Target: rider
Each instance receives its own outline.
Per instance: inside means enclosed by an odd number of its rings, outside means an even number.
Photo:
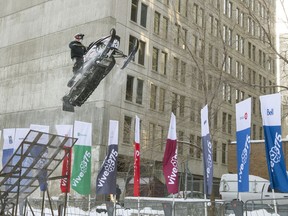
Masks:
[[[84,62],[84,58],[83,57],[87,50],[87,48],[81,43],[84,37],[84,34],[80,33],[78,33],[74,36],[74,40],[68,44],[71,50],[71,59],[75,62],[73,68],[73,73],[74,75],[78,73],[78,71],[82,66]]]

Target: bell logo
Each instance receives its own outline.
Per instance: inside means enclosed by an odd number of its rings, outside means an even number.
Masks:
[[[268,108],[267,110],[267,116],[274,115],[274,109],[269,110]]]

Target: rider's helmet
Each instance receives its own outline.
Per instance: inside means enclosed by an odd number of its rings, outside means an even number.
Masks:
[[[78,33],[74,35],[74,38],[77,40],[83,40],[84,36],[84,34],[80,33]]]

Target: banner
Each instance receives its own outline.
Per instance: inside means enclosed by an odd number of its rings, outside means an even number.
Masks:
[[[249,178],[250,156],[250,146],[251,124],[251,98],[249,98],[245,100],[236,104],[236,132],[237,154],[237,163],[238,185],[238,191],[241,192],[249,192]]]
[[[91,155],[92,133],[92,124],[90,123],[75,121],[74,126],[74,137],[78,139],[73,148],[74,161],[73,165],[71,182],[72,186],[72,189],[82,195],[86,195],[90,194],[91,190]]]
[[[118,148],[118,121],[110,120],[109,129],[108,151],[108,152],[104,160],[97,177],[96,184],[96,194],[116,194],[116,180],[117,170]]]
[[[62,165],[62,177],[60,182],[60,186],[61,192],[65,193],[69,193],[70,191],[70,185],[71,171],[72,149],[71,147],[72,143],[66,143],[64,147],[65,155],[66,155],[63,160]],[[71,137],[73,136],[73,125],[57,125],[55,126],[56,128],[57,134],[62,136]]]
[[[268,167],[268,171],[270,179],[270,186],[272,189],[276,189],[282,192],[288,192],[288,179],[286,171],[286,168],[282,146],[281,131],[281,97],[280,93],[270,95],[260,96],[261,108],[262,119],[263,123],[265,140],[266,158]]]
[[[30,129],[28,128],[16,128],[15,135],[14,150],[15,151],[16,151],[27,135]]]
[[[16,152],[18,148],[23,141],[27,135],[30,129],[28,128],[16,128],[15,135],[14,144],[13,149],[14,147],[14,152]],[[22,156],[16,156],[16,154],[13,158],[12,164],[15,165],[17,164],[21,157]],[[22,151],[22,149],[19,149],[17,153],[19,155],[23,154]],[[24,165],[26,161],[29,161],[26,159],[21,163]],[[26,150],[27,149],[23,149],[24,154]],[[30,163],[27,164],[31,164],[31,161]]]
[[[3,168],[7,162],[8,162],[10,158],[13,154],[14,148],[15,132],[15,128],[8,128],[3,130],[3,137],[4,141],[3,146],[2,166]]]
[[[43,168],[46,164],[46,159],[45,154],[49,153],[47,152],[45,152],[42,156],[42,158],[37,162],[36,166],[39,171],[37,179],[38,179],[41,191],[46,191],[47,189],[47,170],[43,169]],[[43,134],[37,142],[37,144],[41,144],[35,146],[31,149],[30,153],[32,157],[38,159],[40,153],[47,147],[44,146],[48,144],[49,138],[48,134]],[[43,125],[39,125],[31,124],[30,127],[31,130],[39,131],[40,132],[49,133],[49,126]]]
[[[177,149],[177,145],[176,124],[176,118],[175,116],[172,112],[170,122],[168,135],[163,159],[163,171],[165,179],[168,192],[169,193],[174,193],[172,194],[178,193],[178,170]]]
[[[213,150],[210,135],[209,129],[208,114],[208,104],[201,109],[201,126],[202,144],[203,154],[204,174],[204,194],[209,195],[212,193],[213,185]]]
[[[134,196],[140,196],[140,120],[138,116],[136,116],[135,121],[135,132],[134,149]]]

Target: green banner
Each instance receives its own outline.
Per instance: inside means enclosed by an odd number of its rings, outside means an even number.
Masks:
[[[72,189],[82,195],[89,195],[91,191],[91,146],[76,145],[75,144],[73,148],[74,150],[74,154],[73,152],[74,160],[72,174],[71,181]]]

